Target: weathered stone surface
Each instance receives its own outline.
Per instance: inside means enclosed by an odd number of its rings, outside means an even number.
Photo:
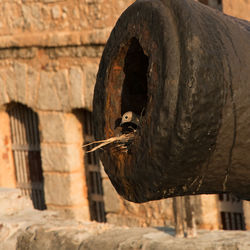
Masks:
[[[199,205],[195,207],[201,208],[200,209],[202,214],[201,215],[200,221],[197,223],[199,227],[200,228],[210,230],[218,230],[221,223],[219,220],[220,220],[220,216],[218,208],[218,195],[202,195],[200,196],[201,204],[196,204]]]
[[[245,222],[246,230],[250,230],[250,202],[248,201],[243,201],[243,206],[244,214]]]
[[[109,179],[107,178],[106,178],[102,180],[102,183],[104,192],[105,196],[104,194],[105,211],[107,214],[112,213],[113,216],[115,216],[114,213],[120,213],[121,207],[121,200],[116,192]],[[108,222],[110,222],[109,219]],[[113,223],[112,221],[111,223]],[[116,224],[115,222],[114,224]]]
[[[40,74],[40,83],[39,87],[38,96],[37,108],[41,109],[42,110],[61,110],[60,101],[58,98],[55,88],[53,85],[53,81],[52,78],[54,74],[51,72],[46,72],[42,71]]]
[[[33,25],[37,30],[41,31],[44,30],[45,26],[43,21],[42,18],[42,10],[39,4],[35,3],[31,5],[28,5],[22,4],[22,11],[24,23],[24,27],[26,30],[30,30],[32,27]]]
[[[66,47],[68,46],[60,47],[56,47],[48,48],[45,50],[51,59],[56,59],[60,57],[84,57],[84,56],[92,58],[98,57],[97,58],[101,56],[104,47],[102,45],[94,46],[88,45],[84,45],[86,46],[74,46]]]
[[[62,143],[76,143],[81,144],[81,134],[82,132],[79,127],[79,122],[74,114],[68,113],[69,114],[58,112],[39,112],[39,116],[41,133],[41,141],[43,142]]]
[[[40,74],[40,83],[38,97],[37,108],[41,109],[42,110],[58,110],[56,111],[68,110],[70,109],[69,104],[69,93],[67,79],[67,72],[66,70],[62,70],[55,73],[53,72],[48,72],[42,71]]]
[[[85,204],[83,204],[71,206],[67,207],[68,206],[62,206],[49,205],[47,206],[48,210],[51,210],[58,211],[58,215],[59,213],[61,217],[68,219],[74,219],[79,220],[90,221],[90,213],[89,204],[87,203]]]
[[[17,99],[17,92],[16,81],[14,73],[13,67],[9,67],[11,68],[6,69],[4,73],[5,75],[6,86],[7,94],[8,95],[10,100],[16,101]]]
[[[0,208],[1,206],[0,213],[0,217],[6,215],[12,215],[24,209],[32,209],[33,207],[32,203],[30,199],[22,195],[20,189],[8,188],[0,188]]]
[[[71,107],[74,108],[80,108],[84,107],[84,102],[83,83],[83,74],[81,69],[79,68],[81,67],[71,67],[69,71],[70,90],[70,99]]]
[[[53,19],[57,19],[60,18],[61,14],[61,10],[59,6],[57,5],[53,7],[52,6],[51,12]]]
[[[42,160],[43,164],[43,170],[46,171],[67,172],[79,170],[83,167],[82,166],[83,162],[79,160],[84,157],[83,156],[81,145],[77,144],[62,145],[54,144],[42,144],[41,151]]]
[[[15,58],[15,59],[19,58],[24,59],[30,59],[35,57],[37,50],[37,48],[32,47],[30,48],[11,48],[2,49],[0,55],[0,59]]]
[[[96,76],[98,68],[98,66],[94,64],[90,65],[88,65],[84,66],[83,70],[84,74],[84,86],[83,90],[84,96],[84,107],[85,107],[90,110],[92,110],[93,107],[92,106],[94,92],[94,88],[96,80]]]
[[[23,63],[17,62],[15,62],[13,68],[14,68],[14,72],[16,80],[17,96],[17,101],[25,104],[25,97],[27,89],[26,86],[26,79],[27,65]]]
[[[1,210],[0,215],[0,250],[13,250],[18,249],[35,250],[46,249],[50,250],[59,249],[68,249],[73,250],[81,249],[98,250],[96,249],[111,250],[121,249],[124,250],[135,249],[160,250],[180,250],[184,249],[191,250],[248,250],[250,247],[250,232],[244,231],[198,231],[197,237],[193,238],[174,238],[175,233],[173,229],[164,227],[148,228],[136,228],[118,227],[110,224],[70,220],[66,220],[57,213],[52,211],[39,211],[32,208],[30,202],[25,198],[20,196],[20,191],[15,189],[0,189],[0,202],[1,207],[10,208],[10,210]]]
[[[21,3],[19,2],[7,2],[1,3],[2,10],[1,14],[3,22],[1,22],[0,41],[0,47],[21,46],[37,45],[52,46],[61,45],[66,42],[67,45],[82,44],[99,44],[100,40],[104,44],[108,38],[109,32],[104,31],[112,28],[122,11],[131,4],[134,0],[125,1],[121,0],[112,1],[112,0],[103,2],[97,1],[88,2],[84,1],[76,2],[72,1],[52,0],[36,1],[26,0]],[[77,40],[73,38],[74,33],[72,32],[84,30],[84,32],[79,32]],[[61,30],[70,30],[68,37],[64,41],[65,33]],[[20,34],[24,30],[25,35]],[[86,33],[92,33],[87,36]],[[43,34],[45,30],[47,34]],[[52,36],[54,38],[47,39]],[[56,38],[60,36],[60,40]]]
[[[70,110],[69,95],[68,75],[68,70],[62,70],[55,73],[52,79],[54,87],[56,90],[56,94],[60,102],[61,109],[65,111],[66,111]]]
[[[250,21],[250,0],[240,0],[236,1],[230,0],[223,0],[223,12],[229,15],[231,15],[240,18],[245,19]]]
[[[10,122],[8,113],[1,109],[0,114],[0,165],[0,187],[15,187],[16,185],[16,176],[12,151],[11,146],[11,132],[9,126],[8,126]]]
[[[4,104],[9,102],[9,98],[7,94],[6,87],[5,78],[4,80],[4,75],[3,71],[0,71],[0,90],[1,88],[0,95],[0,105]]]
[[[36,107],[36,102],[38,93],[38,89],[39,75],[38,71],[37,71],[31,67],[29,67],[27,71],[26,91],[26,99],[25,103],[30,107]]]
[[[44,180],[45,186],[44,184],[45,196],[46,204],[56,205],[63,206],[69,206],[83,204],[87,202],[87,197],[84,197],[83,191],[84,187],[84,180],[82,172],[68,173],[61,174],[59,173],[54,173],[44,172]]]

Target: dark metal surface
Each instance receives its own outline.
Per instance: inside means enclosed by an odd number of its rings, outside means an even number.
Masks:
[[[143,114],[141,121],[141,128],[131,146],[131,154],[110,152],[102,152],[101,157],[105,170],[119,194],[131,201],[140,202],[182,195],[229,192],[250,200],[250,140],[250,74],[250,26],[249,22],[230,17],[192,0],[138,0],[122,14],[113,30],[107,43],[101,60],[94,95],[94,122],[96,139],[104,139],[115,136],[115,121],[127,111],[132,111],[139,115]]]

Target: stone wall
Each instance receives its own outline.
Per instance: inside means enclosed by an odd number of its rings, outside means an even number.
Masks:
[[[229,15],[233,16],[250,21],[250,0],[236,0],[238,1],[232,0],[223,0],[223,12]]]

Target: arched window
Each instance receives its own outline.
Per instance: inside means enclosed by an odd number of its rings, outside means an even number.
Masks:
[[[40,147],[40,141],[38,127],[38,118],[37,114],[27,107],[21,104],[13,103],[8,106],[7,111],[10,117],[11,138],[12,142],[12,149],[16,173],[17,187],[21,189],[23,194],[30,197],[33,203],[35,209],[41,210],[46,209],[45,201],[44,196],[44,186],[42,170],[41,164]]]
[[[244,215],[243,211],[242,200],[239,199],[233,195],[229,194],[219,194],[219,208],[221,219],[221,223],[222,229],[227,230],[245,230]]]
[[[97,158],[96,151],[91,153],[85,153],[84,162],[88,192],[89,207],[91,219],[100,222],[105,222],[106,220],[103,195],[104,197],[102,182],[101,172],[99,163]],[[94,141],[92,122],[92,112],[82,109],[75,109],[74,113],[81,124],[82,129],[83,141],[84,144]],[[91,150],[88,147],[87,150]]]

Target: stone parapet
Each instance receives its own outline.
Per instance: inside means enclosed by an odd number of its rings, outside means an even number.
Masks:
[[[24,209],[12,214],[0,215],[0,250],[5,250],[24,249],[31,250],[46,249],[50,250],[59,249],[76,249],[81,250],[85,249],[94,250],[112,250],[121,249],[125,250],[132,249],[163,250],[169,249],[173,250],[186,249],[198,250],[219,249],[224,250],[228,249],[235,250],[248,250],[250,246],[250,232],[242,231],[198,231],[197,237],[193,238],[176,238],[174,229],[165,227],[148,228],[124,227],[118,227],[110,224],[72,220],[66,220],[61,217],[55,211],[40,211],[32,209]]]

